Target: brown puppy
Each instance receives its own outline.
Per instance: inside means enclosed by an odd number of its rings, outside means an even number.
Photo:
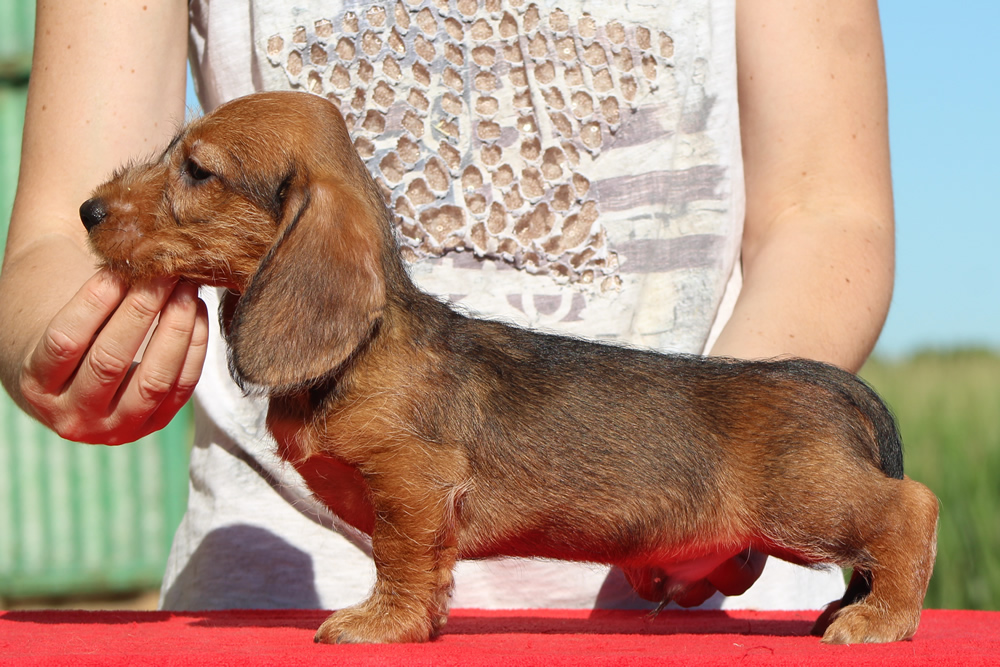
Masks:
[[[796,563],[853,566],[850,590],[816,624],[826,643],[882,642],[906,639],[915,632],[935,556],[937,501],[925,487],[903,476],[901,448],[894,420],[876,395],[852,374],[805,359],[759,362],[667,355],[549,335],[464,316],[414,287],[399,256],[390,214],[332,102],[305,93],[267,93],[234,100],[184,129],[157,160],[124,168],[80,208],[93,247],[110,268],[133,281],[166,274],[230,289],[221,312],[235,381],[270,396],[268,421],[283,458],[296,466],[318,497],[353,525],[371,534],[378,579],[368,601],[333,614],[319,629],[316,640],[328,642],[424,641],[445,624],[455,559],[510,555],[611,563],[622,567],[640,594],[655,601],[681,597],[719,563],[749,547]],[[344,494],[336,480],[357,480],[367,496]]]

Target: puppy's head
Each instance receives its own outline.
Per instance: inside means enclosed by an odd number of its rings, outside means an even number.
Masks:
[[[233,375],[239,382],[281,391],[316,383],[343,362],[369,334],[386,302],[386,267],[393,262],[392,235],[380,193],[354,149],[339,111],[325,99],[303,93],[264,93],[234,100],[183,129],[157,159],[121,168],[108,183],[102,184],[79,210],[93,249],[107,267],[133,282],[160,275],[178,276],[201,284],[225,287],[241,295],[226,317]]]

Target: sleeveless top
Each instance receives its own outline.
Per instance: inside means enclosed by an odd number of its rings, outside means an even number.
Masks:
[[[399,216],[399,241],[416,284],[472,313],[548,330],[672,351],[703,353],[725,320],[741,283],[738,263],[744,208],[736,84],[734,0],[234,0],[190,0],[190,55],[196,89],[206,112],[232,98],[262,90],[296,89],[324,96],[339,104],[358,150]],[[375,575],[368,542],[313,499],[292,467],[279,461],[264,425],[264,402],[243,396],[230,379],[218,328],[196,395],[196,441],[192,454],[190,506],[175,539],[164,582],[161,605],[174,609],[261,607],[337,608],[362,600]],[[458,564],[454,605],[468,607],[617,607],[640,605],[619,574],[594,565],[508,559]],[[839,596],[842,581],[810,598],[801,595],[815,586],[762,584],[748,592],[753,607],[811,608]],[[806,576],[781,570],[780,579]]]

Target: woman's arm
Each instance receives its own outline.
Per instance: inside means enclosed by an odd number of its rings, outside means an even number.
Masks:
[[[891,298],[894,272],[894,223],[888,140],[886,86],[881,33],[876,0],[848,0],[801,2],[790,0],[737,0],[737,49],[740,112],[746,182],[747,206],[742,256],[743,287],[731,317],[712,350],[712,354],[744,358],[765,358],[788,355],[819,359],[857,372],[872,350],[885,319]],[[728,595],[742,593],[760,576],[766,557],[750,550],[724,563],[707,578],[712,586]]]
[[[187,2],[135,3],[124,0],[84,3],[67,0],[38,0],[35,43],[25,122],[20,175],[0,280],[0,379],[22,407],[64,436],[82,441],[115,443],[133,440],[164,425],[189,396],[200,372],[208,322],[191,286],[166,281],[129,290],[108,275],[97,275],[77,210],[91,190],[128,158],[149,156],[162,148],[184,119]],[[160,322],[148,343],[142,363],[132,369],[132,361],[158,314]]]
[[[789,0],[737,0],[737,44],[742,134],[746,176],[747,208],[743,248],[744,285],[732,317],[713,349],[713,354],[753,358],[792,355],[827,361],[856,372],[874,347],[891,300],[894,269],[894,224],[888,140],[886,82],[877,0],[844,0],[800,3]]]

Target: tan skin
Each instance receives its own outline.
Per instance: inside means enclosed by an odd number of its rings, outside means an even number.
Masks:
[[[165,280],[129,288],[96,269],[77,210],[92,188],[130,157],[148,155],[165,145],[184,119],[187,2],[179,0],[142,4],[119,0],[85,4],[68,0],[38,0],[34,61],[28,99],[21,170],[0,281],[0,320],[11,324],[0,329],[0,379],[19,405],[62,436],[83,442],[113,444],[130,442],[164,426],[189,397],[199,377],[208,342],[207,314],[192,285]],[[856,372],[872,350],[888,310],[894,273],[894,234],[883,53],[876,0],[737,0],[737,48],[747,207],[742,254],[744,286],[732,316],[711,353],[751,359],[792,355],[824,360]],[[754,553],[748,563],[733,559],[711,575],[703,591],[741,592],[759,576],[765,558]]]
[[[132,441],[164,426],[189,397],[199,376],[207,342],[207,318],[192,286],[165,281],[128,290],[105,274],[94,276],[95,267],[77,211],[91,189],[130,156],[150,154],[164,146],[184,118],[187,13],[184,1],[143,5],[120,0],[92,4],[42,0],[37,3],[36,43],[25,124],[22,165],[0,281],[0,314],[9,325],[0,334],[0,373],[9,392],[22,407],[64,437],[85,442],[115,444]],[[160,322],[135,370],[131,364],[158,312]]]

